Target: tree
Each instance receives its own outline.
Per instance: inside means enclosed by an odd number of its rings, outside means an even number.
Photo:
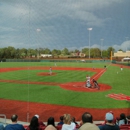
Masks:
[[[19,50],[20,54],[19,52],[21,58],[25,58],[27,55],[27,49],[23,48]]]
[[[97,58],[101,57],[101,52],[99,48],[91,48],[91,57],[93,58]]]
[[[52,53],[52,55],[56,56],[61,54],[61,51],[59,50],[53,49],[51,53]]]
[[[60,52],[64,55],[69,55],[70,54],[68,49],[66,48],[65,48]]]
[[[102,54],[103,58],[107,58],[108,56],[108,54],[107,50],[102,50]]]
[[[82,54],[83,52],[88,58],[89,54],[89,49],[87,48],[83,48],[82,50]]]
[[[40,48],[36,50],[40,53],[38,54],[51,54],[51,50],[47,48]]]
[[[121,49],[117,50],[120,51],[124,51]]]
[[[5,53],[3,48],[0,48],[0,57],[1,59],[5,57],[4,56]]]
[[[6,49],[9,51],[10,55],[10,56],[7,57],[11,58],[15,58],[16,53],[16,49],[13,47],[10,46]]]
[[[77,53],[81,52],[77,49],[76,48],[74,52]]]
[[[36,56],[37,54],[36,50],[29,48],[27,52],[27,56],[29,57],[33,57],[31,56],[34,55]]]
[[[111,47],[110,46],[107,50],[108,54],[108,58],[112,57],[111,56],[111,51],[113,56],[114,50],[115,52],[115,49]]]
[[[15,58],[19,59],[20,57],[20,49],[18,49],[20,48],[16,49],[16,53]]]

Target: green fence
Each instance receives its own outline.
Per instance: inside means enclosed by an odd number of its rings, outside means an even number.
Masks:
[[[113,60],[112,62],[113,64],[117,64],[121,65],[130,66],[130,61],[122,62],[117,61]]]
[[[94,60],[80,59],[41,59],[43,60],[37,59],[5,59],[0,61],[5,62],[74,62],[89,63],[101,63],[112,62],[109,60]],[[114,64],[114,61],[113,62]]]
[[[35,60],[29,59],[6,59],[5,63],[6,62],[40,62],[40,60],[36,59]]]

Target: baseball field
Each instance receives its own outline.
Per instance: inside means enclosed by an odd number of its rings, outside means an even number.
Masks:
[[[81,115],[86,111],[90,112],[93,116],[94,120],[104,120],[104,116],[107,111],[113,111],[115,117],[120,116],[120,113],[130,114],[130,67],[123,66],[123,70],[120,69],[120,65],[109,63],[111,62],[97,62],[93,63],[73,62],[20,62],[1,62],[0,65],[0,114],[5,114],[9,119],[12,114],[18,114],[21,121],[29,121],[33,115],[38,114],[40,115],[40,120],[47,121],[48,117],[53,116],[57,122],[59,121],[59,117],[65,113],[69,113],[77,119],[75,120],[81,120]],[[86,79],[87,74],[92,78],[96,79],[100,87],[99,91],[97,88],[89,88],[85,87]],[[49,71],[50,66],[52,69],[52,73],[50,76]],[[103,67],[106,66],[106,68]]]

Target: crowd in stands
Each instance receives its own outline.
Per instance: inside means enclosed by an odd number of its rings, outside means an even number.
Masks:
[[[88,112],[83,113],[82,117],[81,115],[81,119],[80,123],[78,123],[75,121],[75,117],[73,117],[69,114],[64,114],[64,115],[60,117],[60,121],[57,124],[55,121],[54,117],[49,117],[46,124],[39,120],[39,115],[34,115],[31,119],[29,125],[23,125],[18,123],[18,116],[15,114],[11,116],[11,119],[12,123],[5,126],[1,123],[0,124],[0,130],[79,130],[77,129],[82,130],[130,130],[130,115],[127,116],[123,113],[120,114],[119,117],[114,118],[114,113],[111,111],[105,114],[104,122],[99,124],[94,124],[93,121],[93,116]]]

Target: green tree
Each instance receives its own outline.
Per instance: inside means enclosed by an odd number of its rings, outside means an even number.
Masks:
[[[0,48],[0,58],[3,59],[5,55],[5,51],[4,48]]]
[[[117,50],[120,51],[124,51],[121,49]]]
[[[109,47],[107,50],[108,54],[108,58],[112,57],[111,56],[111,51],[113,56],[115,49],[113,47]]]
[[[19,59],[20,57],[20,49],[18,47],[16,50],[15,58]]]
[[[47,48],[39,48],[39,53],[42,54],[51,54],[51,50]]]
[[[107,50],[102,50],[102,57],[105,58],[109,58]]]
[[[60,52],[64,55],[69,55],[70,54],[68,49],[66,48],[65,48]]]
[[[82,50],[82,54],[83,52],[86,56],[87,58],[89,55],[89,49],[87,48],[83,48]]]
[[[27,49],[23,48],[19,50],[19,53],[21,58],[25,58],[27,55]]]
[[[74,52],[76,53],[81,52],[77,49],[76,48]]]
[[[13,47],[9,46],[7,49],[7,50],[10,55],[10,56],[7,57],[9,58],[15,58],[16,53],[16,49]]]
[[[101,52],[99,48],[91,48],[91,53],[90,54],[92,58],[97,58],[101,57]]]
[[[32,57],[34,54],[36,57],[37,53],[36,50],[29,48],[27,51],[27,55],[28,57]]]
[[[53,56],[56,56],[61,54],[61,51],[59,50],[53,49],[51,53],[52,53]]]

